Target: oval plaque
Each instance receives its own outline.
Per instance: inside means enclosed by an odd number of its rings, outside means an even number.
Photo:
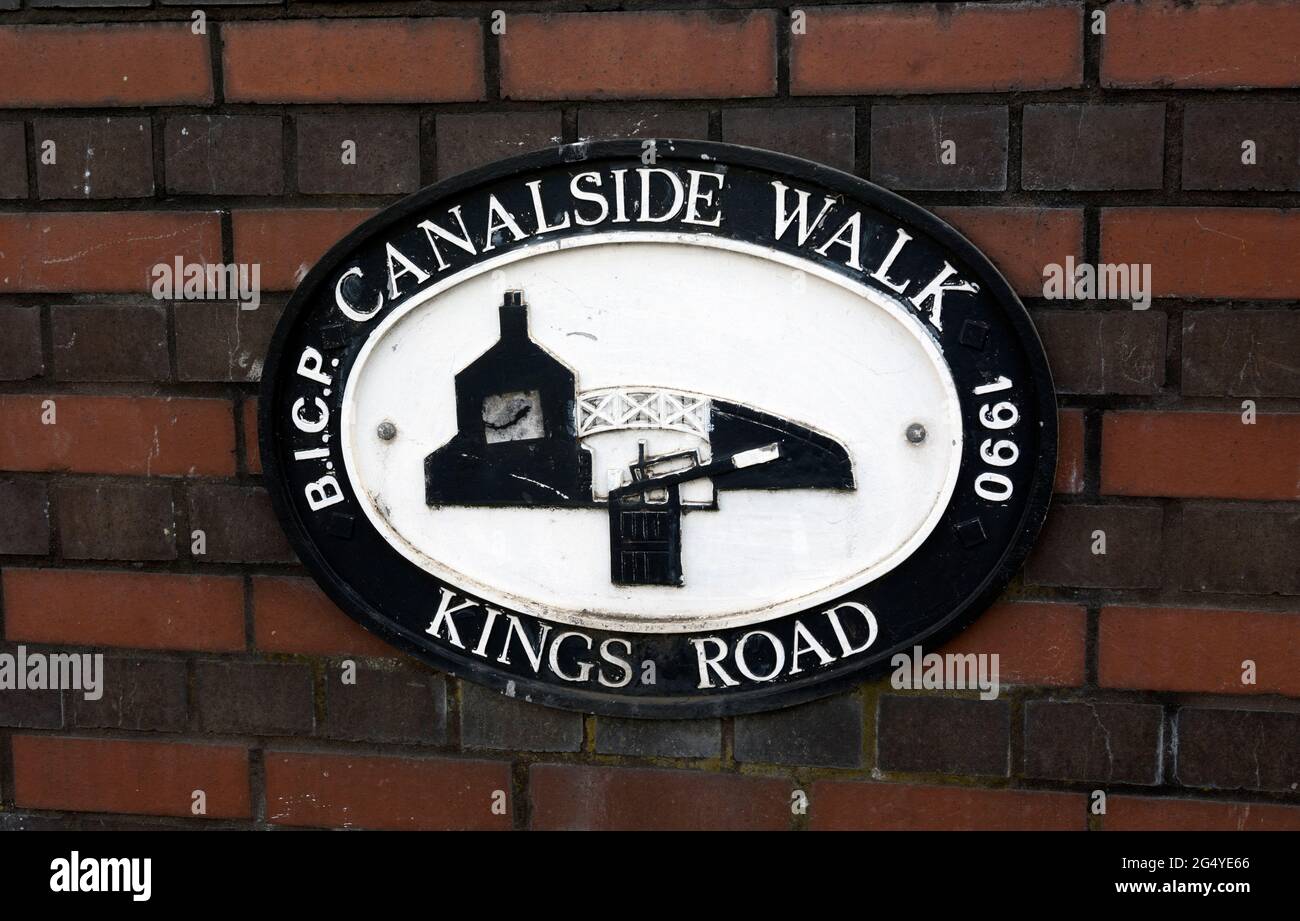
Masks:
[[[304,279],[285,310],[266,361],[260,405],[260,445],[268,486],[296,552],[331,598],[360,623],[434,666],[524,700],[606,714],[685,717],[757,711],[826,695],[885,667],[896,652],[935,644],[971,621],[998,594],[1023,559],[1045,515],[1055,467],[1055,403],[1044,351],[1021,303],[985,257],[935,216],[876,186],[829,168],[768,152],[706,142],[616,141],[560,147],[496,164],[430,187],[375,216],[333,248]]]

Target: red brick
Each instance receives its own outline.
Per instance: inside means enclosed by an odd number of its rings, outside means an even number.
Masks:
[[[213,93],[208,36],[193,34],[187,22],[183,24],[83,25],[71,26],[19,26],[0,28],[0,108],[131,106],[212,102]]]
[[[252,584],[254,619],[254,644],[261,651],[331,656],[355,655],[373,657],[399,658],[403,655],[375,634],[366,630],[338,609],[311,580],[302,578],[255,577]]]
[[[1300,499],[1300,414],[1260,414],[1253,424],[1245,424],[1239,412],[1139,412],[1110,412],[1103,416],[1101,482],[1101,493],[1113,495],[1278,500]]]
[[[18,213],[0,214],[0,292],[150,292],[154,283],[150,270],[159,263],[171,265],[178,256],[188,263],[217,263],[221,261],[221,233],[219,215],[211,212],[66,212],[38,214]]]
[[[0,470],[53,471],[159,476],[228,476],[234,474],[234,422],[232,405],[224,400],[206,399],[23,394],[0,396]],[[53,401],[55,424],[42,424],[45,401]]]
[[[889,5],[807,11],[807,34],[790,36],[790,91],[796,95],[961,92],[1049,89],[1080,85],[1083,76],[1082,7],[1063,4]]]
[[[1086,823],[1086,799],[1082,794],[1037,792],[843,781],[818,781],[812,785],[810,812],[812,830],[1084,830]]]
[[[1279,694],[1300,698],[1300,618],[1297,614],[1218,610],[1125,607],[1104,607],[1099,624],[1099,684],[1116,688],[1247,694]],[[1242,684],[1244,660],[1256,662],[1256,685]]]
[[[511,770],[508,762],[442,759],[414,759],[333,754],[269,752],[265,756],[268,822],[286,825],[320,827],[356,827],[376,829],[503,830],[511,828]],[[494,798],[499,790],[507,797],[504,814],[493,812]]]
[[[242,579],[235,577],[154,573],[8,568],[2,573],[5,602],[5,636],[7,640],[58,644],[219,651],[236,651],[245,648]]]
[[[1300,831],[1300,807],[1258,803],[1213,802],[1171,798],[1112,796],[1107,800],[1107,812],[1101,823],[1104,830],[1129,831]]]
[[[953,225],[991,259],[1019,294],[1037,297],[1042,295],[1044,266],[1050,263],[1063,265],[1067,256],[1082,259],[1083,237],[1083,212],[1077,209],[1041,209],[1022,207],[980,207],[947,206],[934,209],[935,214]]]
[[[1102,43],[1101,78],[1104,85],[1126,87],[1147,86],[1189,88],[1246,87],[1293,87],[1300,83],[1300,7],[1290,0],[1263,0],[1240,2],[1205,2],[1190,4],[1173,0],[1147,0],[1141,3],[1112,3],[1106,7],[1107,29]]]
[[[939,652],[966,654],[999,654],[999,680],[1005,683],[1072,687],[1082,685],[1085,675],[1086,614],[1083,607],[1061,604],[1012,602],[998,604],[986,611],[969,627],[943,647]]]
[[[1150,264],[1154,297],[1217,298],[1270,298],[1289,299],[1300,297],[1300,263],[1293,256],[1300,247],[1300,211],[1259,208],[1119,208],[1101,210],[1101,262]]]
[[[222,24],[223,62],[226,100],[234,102],[312,103],[317,102],[381,103],[470,101],[484,98],[483,46],[479,22],[470,19],[440,18],[426,20],[404,19],[334,19],[323,21],[250,22]],[[512,15],[509,28],[514,29],[516,20]]]
[[[235,210],[232,215],[235,261],[243,263],[261,263],[261,283],[266,290],[292,290],[325,252],[364,220],[374,213],[373,209],[305,210]]]
[[[1085,451],[1085,438],[1084,413],[1080,410],[1061,410],[1058,414],[1058,453],[1054,492],[1067,494],[1080,493],[1083,488],[1083,474]]]
[[[772,96],[776,91],[776,19],[771,11],[561,13],[556,15],[511,15],[501,43],[501,88],[503,97],[518,99],[706,98]]]
[[[532,801],[531,827],[547,830],[786,830],[791,825],[791,784],[783,780],[739,775],[672,770],[611,768],[575,765],[544,764],[531,767],[529,784]]]
[[[245,465],[249,473],[258,474],[262,473],[258,436],[258,398],[249,398],[244,401],[242,409],[242,419],[244,442]]]
[[[15,804],[24,808],[179,816],[193,816],[193,792],[200,790],[206,794],[206,818],[242,818],[251,815],[247,749],[241,746],[80,739],[20,735],[12,738]]]

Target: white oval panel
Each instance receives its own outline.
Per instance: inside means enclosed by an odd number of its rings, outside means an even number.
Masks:
[[[348,380],[343,413],[344,456],[350,478],[372,522],[407,558],[439,577],[487,601],[573,625],[638,631],[673,632],[752,623],[811,607],[876,579],[908,557],[936,526],[954,489],[961,452],[961,425],[955,387],[935,343],[899,302],[814,265],[751,245],[713,237],[625,233],[547,243],[489,262],[403,303],[372,333]],[[429,507],[425,502],[424,458],[457,434],[454,376],[499,340],[498,308],[506,290],[523,290],[531,338],[576,373],[580,393],[612,388],[658,388],[736,403],[790,420],[839,441],[852,459],[855,490],[802,489],[720,491],[716,508],[689,509],[681,517],[682,586],[613,584],[610,577],[610,520],[603,509]],[[593,455],[593,485],[598,493],[635,459],[637,441],[645,440],[650,454],[699,447],[707,460],[708,442],[681,427],[593,434],[583,442]],[[920,445],[909,444],[904,431],[916,422],[928,433]],[[385,442],[375,432],[384,420],[395,424],[397,436]]]

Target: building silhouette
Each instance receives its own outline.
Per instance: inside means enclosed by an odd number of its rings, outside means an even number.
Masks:
[[[426,501],[430,505],[534,506],[592,505],[590,453],[578,443],[575,421],[576,377],[573,371],[530,339],[528,331],[527,309],[520,291],[507,292],[500,308],[500,339],[455,376],[457,436],[425,458]]]

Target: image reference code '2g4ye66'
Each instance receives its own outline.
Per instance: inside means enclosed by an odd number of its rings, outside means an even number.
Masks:
[[[640,140],[561,147],[498,163],[428,188],[379,214],[334,247],[304,279],[285,311],[268,354],[260,404],[261,454],[277,511],[301,559],[340,608],[394,645],[448,672],[533,702],[622,716],[685,717],[759,711],[824,696],[882,670],[896,651],[936,644],[971,622],[998,594],[1025,557],[1045,514],[1055,466],[1055,407],[1045,355],[1024,308],[989,261],[945,223],[887,191],[838,171],[784,155],[713,143],[659,140],[648,164]]]

